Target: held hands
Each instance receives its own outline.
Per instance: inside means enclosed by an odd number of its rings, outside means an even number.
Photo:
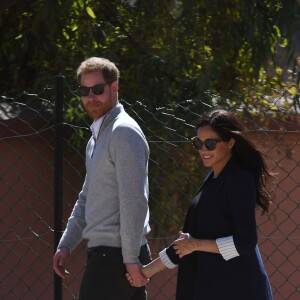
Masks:
[[[193,252],[196,250],[196,239],[189,235],[189,233],[184,233],[180,231],[179,234],[179,240],[178,238],[175,242],[174,240],[174,247],[176,254],[178,254],[180,258]]]
[[[127,270],[126,277],[130,284],[134,287],[141,287],[146,285],[149,281],[149,280],[142,272],[142,266],[139,264],[135,264],[131,263],[133,264],[125,264]]]
[[[126,264],[127,272],[126,277],[130,284],[135,287],[140,287],[145,285],[149,282],[149,278],[161,271],[167,268],[161,260],[160,257],[158,257],[147,265],[142,266],[137,264]],[[173,244],[174,249],[180,258],[193,252],[197,250],[200,240],[195,239],[187,233],[180,232],[179,233],[179,237]],[[140,274],[135,275],[128,267],[128,265],[136,265],[143,276],[139,275]]]

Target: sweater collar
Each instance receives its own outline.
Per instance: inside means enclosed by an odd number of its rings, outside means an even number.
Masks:
[[[123,111],[124,111],[124,108],[122,104],[118,103],[117,105],[113,107],[110,111],[108,111],[104,117],[100,129],[99,127],[99,131],[98,136],[109,123],[114,119]]]

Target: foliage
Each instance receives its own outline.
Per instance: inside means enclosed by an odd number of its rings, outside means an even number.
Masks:
[[[60,73],[73,79],[76,68],[82,60],[90,56],[104,56],[116,62],[121,70],[121,98],[144,101],[148,106],[157,107],[161,105],[191,98],[196,99],[201,97],[203,92],[209,90],[220,93],[231,90],[240,91],[246,86],[252,85],[260,78],[263,71],[271,70],[278,47],[285,47],[292,58],[292,47],[291,38],[299,13],[299,6],[296,0],[285,1],[275,0],[231,0],[165,1],[155,0],[149,1],[85,0],[64,0],[46,1],[37,0],[33,1],[3,1],[0,19],[0,35],[2,43],[0,53],[1,91],[19,92],[21,90],[34,90],[38,87],[52,84],[53,77]],[[266,82],[269,88],[273,83]]]
[[[153,220],[176,233],[182,223],[186,207],[203,176],[202,170],[197,167],[197,159],[187,142],[177,146],[176,141],[186,141],[195,133],[191,124],[195,123],[197,116],[212,103],[229,107],[242,107],[246,115],[265,110],[270,104],[266,99],[266,92],[288,88],[291,97],[299,102],[299,82],[294,85],[295,77],[286,82],[284,66],[276,66],[277,49],[284,48],[287,62],[293,59],[292,36],[299,21],[299,5],[297,0],[169,0],[134,1],[106,0],[52,0],[14,1],[2,0],[0,6],[0,36],[1,40],[0,57],[0,94],[19,94],[22,90],[33,91],[53,85],[55,76],[62,73],[66,78],[66,121],[80,126],[72,137],[74,145],[83,149],[86,144],[81,142],[89,133],[80,127],[88,127],[85,115],[76,92],[75,70],[82,60],[91,56],[104,56],[115,62],[121,70],[120,96],[129,112],[140,123],[150,143],[151,152],[150,171],[152,185],[150,206]],[[174,216],[171,221],[166,211]],[[136,101],[142,108],[132,105]],[[175,146],[165,141],[175,141]],[[165,157],[160,156],[163,150]],[[275,112],[276,105],[272,103]]]

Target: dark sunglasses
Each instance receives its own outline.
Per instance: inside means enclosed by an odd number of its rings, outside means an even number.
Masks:
[[[212,151],[216,149],[216,145],[217,143],[222,141],[222,139],[207,139],[203,141],[202,141],[196,136],[191,139],[191,141],[195,149],[199,151],[200,150],[202,150],[204,144],[208,151]]]
[[[88,96],[90,92],[90,90],[96,95],[101,95],[104,91],[104,87],[109,84],[107,83],[101,83],[92,87],[80,86],[79,85],[78,89],[80,96]]]

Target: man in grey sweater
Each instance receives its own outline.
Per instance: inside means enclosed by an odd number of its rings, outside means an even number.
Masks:
[[[106,59],[97,57],[92,57],[81,63],[77,71],[79,83],[79,92],[82,97],[83,106],[94,121],[91,126],[92,134],[86,149],[86,176],[83,186],[58,246],[53,262],[53,266],[56,273],[64,279],[69,275],[64,267],[72,251],[82,239],[86,239],[88,247],[88,258],[86,268],[81,283],[79,295],[79,300],[94,300],[98,299],[119,300],[141,300],[147,299],[145,287],[137,288],[130,286],[125,276],[127,271],[135,281],[148,282],[141,271],[141,264],[149,263],[151,256],[145,235],[150,231],[149,223],[148,194],[148,171],[149,149],[145,136],[137,123],[125,112],[123,107],[118,100],[118,93],[119,71],[114,63]]]

